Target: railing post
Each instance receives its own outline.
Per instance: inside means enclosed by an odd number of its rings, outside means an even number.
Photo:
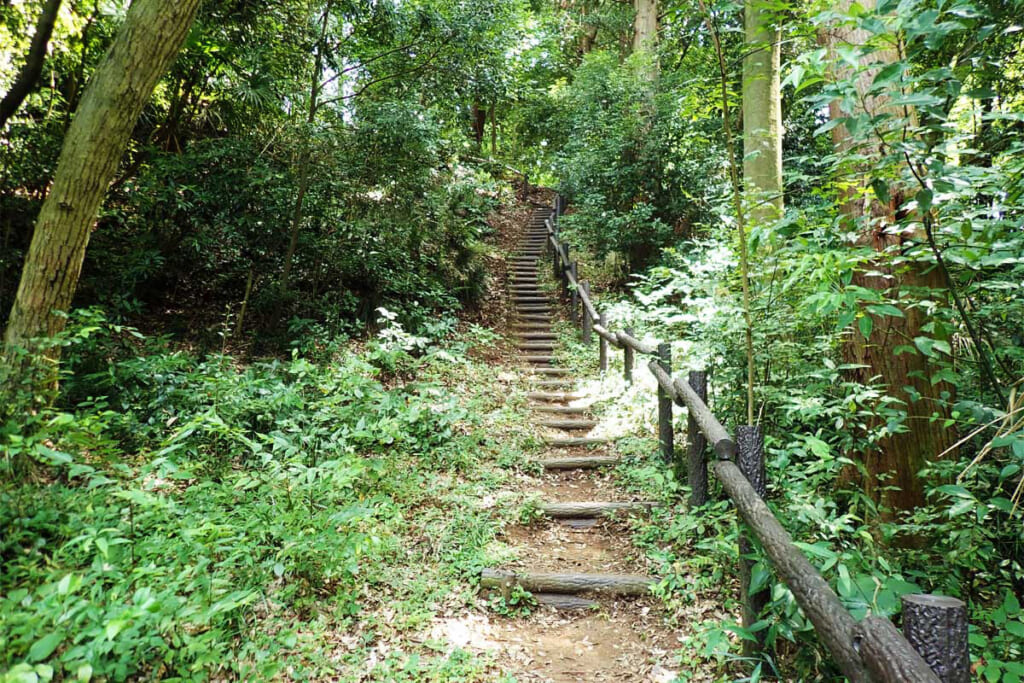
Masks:
[[[570,306],[570,318],[573,326],[579,323],[578,308],[580,299],[578,290],[579,286],[578,273],[578,267],[577,262],[573,261],[569,266],[569,274],[571,275],[571,281],[577,282],[576,286],[571,288],[570,295],[571,295]],[[570,280],[567,277],[567,284]]]
[[[760,427],[745,425],[737,427],[736,433],[737,451],[737,465],[762,500],[767,495],[763,432]],[[757,622],[769,599],[771,592],[766,588],[762,588],[751,595],[752,571],[756,561],[750,557],[755,551],[749,532],[741,530],[739,540],[741,596],[743,607],[743,628],[748,629]],[[764,649],[764,629],[754,634],[755,641],[744,639],[743,644],[744,655],[748,657],[758,656]]]
[[[634,351],[629,345],[625,344],[623,345],[624,353],[624,378],[627,384],[631,384],[633,380],[634,356]],[[633,336],[633,329],[626,326],[625,331],[629,336]]]
[[[912,646],[944,683],[968,683],[971,679],[968,639],[968,617],[966,605],[963,601],[950,597],[924,594],[902,595],[903,619],[903,633]]]
[[[673,413],[673,400],[659,383],[658,392],[658,409],[659,443],[662,456],[666,463],[671,463],[674,456],[674,438],[672,421]],[[671,361],[671,349],[670,344],[663,342],[658,344],[658,353],[659,363],[664,371],[671,377],[672,372]]]
[[[706,456],[706,438],[700,429],[695,418],[691,413],[688,417],[688,440],[689,446],[688,469],[688,479],[691,492],[690,505],[695,508],[708,502],[708,474]],[[706,405],[707,399],[707,373],[703,371],[691,371],[688,380],[689,385]]]
[[[599,338],[599,362],[600,372],[603,374],[607,372],[608,368],[608,342],[602,334]],[[606,312],[601,312],[599,316],[599,323],[604,330],[608,330],[608,317]]]
[[[589,346],[592,340],[592,336],[593,320],[586,306],[582,306],[582,314],[583,318],[582,325],[582,340],[584,344]],[[580,285],[586,295],[588,300],[590,300],[590,287],[588,282],[584,282]]]
[[[568,284],[569,282],[569,274],[571,266],[570,257],[570,245],[562,243],[562,260],[561,269],[562,291],[563,298],[568,298],[569,292]]]

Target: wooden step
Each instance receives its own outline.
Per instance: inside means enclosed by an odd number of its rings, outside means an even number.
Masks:
[[[553,419],[551,420],[541,420],[536,423],[537,426],[554,429],[569,430],[587,430],[595,428],[599,423],[593,420]]]
[[[521,351],[551,352],[554,348],[553,342],[542,342],[530,342],[520,343],[516,345],[516,348]]]
[[[546,459],[539,462],[545,469],[555,470],[594,469],[604,467],[613,466],[621,462],[621,458],[615,456],[611,456],[593,455],[595,456],[584,456]]]
[[[587,413],[588,408],[582,407],[561,406],[547,405],[538,405],[533,408],[535,412],[541,413],[565,415],[582,415]]]
[[[555,360],[552,356],[548,355],[527,355],[522,358],[527,362],[538,364],[550,364]]]
[[[575,381],[567,378],[566,379],[544,380],[534,380],[533,385],[540,388],[555,388],[575,386]]]
[[[644,500],[643,502],[569,502],[542,504],[539,509],[546,515],[555,519],[587,519],[600,518],[618,513],[622,514],[637,513],[646,513],[661,504]]]
[[[533,304],[537,304],[550,305],[550,300],[545,296],[529,296],[513,295],[514,301],[518,304],[522,304],[526,305]]]
[[[514,585],[518,585],[528,592],[535,593],[575,594],[590,593],[605,595],[640,596],[649,594],[656,581],[653,577],[634,575],[546,573],[513,572],[504,570],[484,569],[481,576],[481,588],[505,590]]]
[[[520,332],[516,334],[520,339],[529,341],[530,340],[552,340],[556,341],[558,337],[557,333],[545,332]]]
[[[550,326],[552,321],[552,317],[550,313],[546,314],[520,314],[516,317],[519,322],[534,323],[539,323]]]
[[[512,328],[518,331],[517,334],[527,334],[531,333],[544,334],[554,334],[546,331],[551,330],[550,322],[543,322],[521,323],[513,323]]]
[[[529,392],[526,397],[533,400],[542,401],[561,402],[581,399],[583,396],[579,394],[563,392]]]
[[[582,438],[558,437],[545,437],[544,441],[546,445],[558,448],[568,448],[585,446],[606,444],[610,442],[609,439],[584,437]]]
[[[539,367],[531,367],[527,369],[535,374],[542,375],[554,375],[558,376],[569,375],[573,372],[568,369],[561,368]]]

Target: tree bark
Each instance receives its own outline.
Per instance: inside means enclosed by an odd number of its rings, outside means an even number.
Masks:
[[[860,178],[843,199],[842,210],[850,223],[857,223],[857,246],[870,246],[879,254],[854,273],[852,284],[882,293],[887,298],[895,300],[905,316],[873,316],[870,337],[866,339],[857,325],[843,345],[844,361],[854,368],[848,371],[848,379],[865,385],[880,382],[888,395],[905,402],[905,431],[882,439],[875,448],[856,454],[865,466],[864,490],[872,500],[882,505],[886,517],[910,511],[925,503],[924,485],[918,474],[928,460],[949,449],[956,435],[942,423],[949,413],[940,393],[953,390],[949,384],[929,382],[933,369],[925,356],[915,352],[895,353],[896,346],[913,345],[915,337],[928,336],[922,331],[929,319],[919,307],[914,307],[915,289],[942,289],[944,284],[940,270],[910,260],[895,268],[884,253],[909,241],[918,241],[918,235],[893,229],[904,194],[897,187],[892,190],[889,204],[867,198],[868,168],[853,169]],[[888,97],[867,94],[880,67],[898,60],[900,55],[893,49],[874,51],[863,59],[874,66],[854,75],[849,68],[837,67],[835,76],[839,79],[853,78],[860,97],[858,107],[872,114],[882,114],[889,105]],[[870,37],[864,30],[841,27],[829,30],[822,38],[831,51],[842,45],[863,45]],[[837,151],[851,151],[859,145],[843,124],[831,129]],[[881,139],[871,139],[860,152],[867,153],[884,145]],[[838,102],[829,104],[832,119],[846,117]],[[835,9],[848,12],[853,0],[841,0]],[[861,0],[861,6],[870,11],[875,8],[875,0]],[[921,397],[916,399],[904,388],[911,387]],[[932,420],[933,413],[944,419]],[[832,63],[842,64],[837,56]]]
[[[66,136],[50,191],[40,212],[5,335],[6,350],[29,345],[33,340],[53,336],[63,329],[66,320],[61,314],[69,309],[77,285],[90,233],[108,186],[114,176],[131,133],[160,76],[167,70],[188,33],[201,0],[135,0],[107,55],[94,74]]]
[[[638,52],[644,50],[654,50],[657,44],[658,24],[658,5],[657,0],[634,0],[635,13],[633,43],[633,51]]]
[[[28,96],[38,81],[45,61],[47,49],[61,4],[62,0],[47,0],[40,14],[25,63],[11,87],[0,103],[0,129],[2,129]]]
[[[744,169],[746,202],[750,223],[757,225],[777,220],[783,213],[782,122],[780,76],[781,66],[781,29],[772,26],[775,17],[762,0],[747,1],[744,12],[746,52],[743,62],[743,83],[742,90],[744,137]]]

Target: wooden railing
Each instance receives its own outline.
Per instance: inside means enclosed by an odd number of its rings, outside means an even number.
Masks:
[[[703,506],[708,500],[708,464],[705,454],[709,443],[716,457],[711,468],[745,524],[739,544],[743,625],[748,628],[755,623],[768,601],[767,590],[749,591],[755,549],[752,540],[756,538],[781,581],[790,589],[821,641],[845,676],[852,681],[967,683],[970,679],[966,606],[962,601],[938,595],[903,595],[903,633],[886,618],[868,617],[858,622],[816,568],[808,560],[764,500],[767,493],[762,431],[756,426],[739,426],[735,440],[707,406],[707,375],[704,371],[690,372],[686,380],[673,376],[669,343],[650,344],[635,337],[632,330],[612,331],[608,316],[594,305],[588,283],[579,279],[578,263],[571,258],[570,247],[559,238],[559,218],[567,208],[563,197],[557,197],[552,217],[547,221],[548,247],[554,276],[560,281],[563,295],[569,302],[570,320],[581,328],[583,343],[590,344],[595,333],[599,338],[600,371],[607,373],[609,346],[623,351],[625,380],[632,382],[636,354],[653,357],[646,365],[658,383],[658,434],[660,451],[667,464],[674,464],[677,472],[687,471],[691,507]],[[685,464],[675,453],[672,404],[688,408],[688,451]],[[745,641],[745,654],[757,654],[762,643]]]

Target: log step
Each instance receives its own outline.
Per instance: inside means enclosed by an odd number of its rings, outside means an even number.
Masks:
[[[553,342],[541,342],[530,342],[517,344],[517,349],[521,351],[542,351],[551,352],[554,348]]]
[[[540,461],[540,463],[545,469],[554,470],[593,469],[617,465],[622,459],[616,456],[580,456],[578,457],[554,458]]]
[[[517,584],[527,591],[533,593],[575,594],[590,593],[605,595],[638,596],[647,595],[657,580],[651,577],[632,575],[596,574],[568,574],[515,572],[491,569],[484,569],[481,576],[481,587],[502,590]]]
[[[536,412],[553,414],[568,415],[581,415],[586,413],[588,409],[584,407],[556,406],[547,405],[540,405],[533,407]]]
[[[542,504],[539,509],[549,517],[556,519],[588,519],[599,518],[618,513],[645,513],[661,504],[655,502],[646,501],[642,502],[575,502]]]
[[[538,426],[555,429],[570,430],[587,430],[595,428],[599,423],[593,420],[581,420],[563,419],[561,420],[542,420],[536,423]]]
[[[516,334],[520,339],[527,340],[557,340],[558,335],[554,333],[544,332],[521,332]]]
[[[527,394],[527,398],[539,401],[545,401],[558,402],[576,400],[584,397],[582,395],[565,392],[531,392]]]
[[[601,445],[609,443],[609,439],[599,438],[591,438],[587,437],[581,438],[551,437],[546,437],[544,440],[545,444],[557,448],[565,448],[595,445]]]
[[[552,316],[549,314],[520,314],[516,316],[519,322],[544,324],[549,327],[552,321]]]
[[[539,355],[528,355],[523,357],[526,362],[537,364],[548,364],[552,363],[555,359],[551,356]]]
[[[531,368],[527,368],[535,374],[546,375],[556,375],[561,376],[570,375],[571,373],[570,369],[558,368],[532,367]]]

